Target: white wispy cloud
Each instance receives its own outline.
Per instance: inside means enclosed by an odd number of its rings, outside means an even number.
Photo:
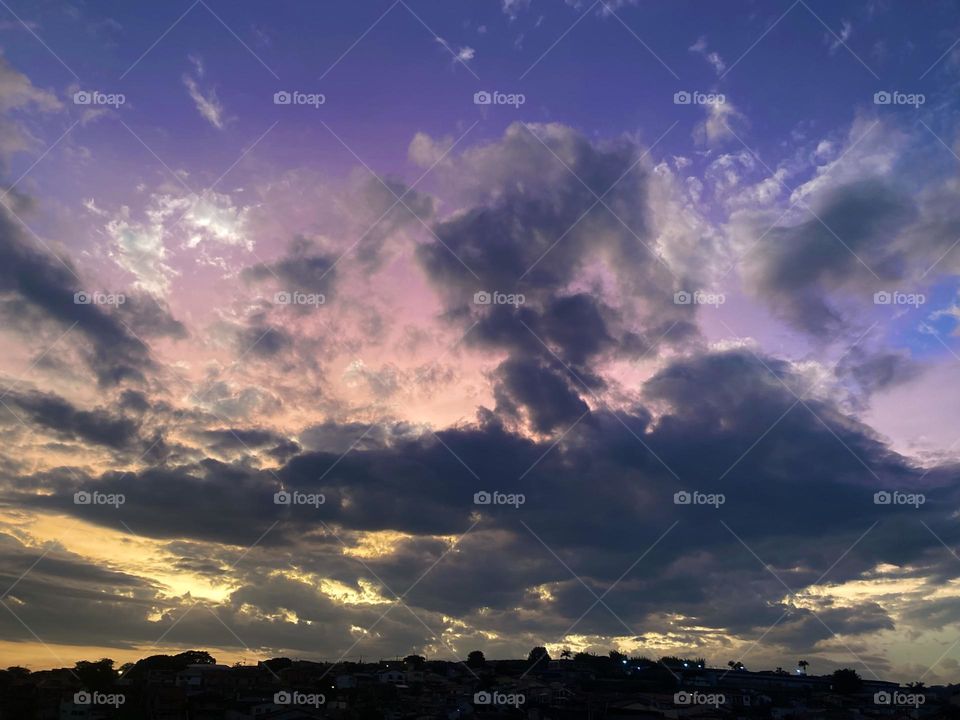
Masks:
[[[184,74],[183,81],[190,96],[193,100],[199,113],[217,129],[223,129],[225,121],[224,114],[224,108],[212,88],[205,92],[190,74]],[[198,64],[194,60],[195,68]]]
[[[476,53],[475,49],[469,46],[464,46],[456,49],[452,46],[443,38],[436,35],[435,40],[441,45],[459,62],[466,63],[474,59]]]
[[[709,51],[707,44],[706,36],[701,36],[695,43],[688,48],[689,51],[702,55],[707,62],[714,68],[718,76],[723,74],[727,66],[720,54],[715,51]]]

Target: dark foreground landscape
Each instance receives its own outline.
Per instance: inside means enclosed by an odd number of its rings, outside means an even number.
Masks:
[[[116,669],[110,659],[77,663],[74,667],[33,672],[16,666],[0,672],[0,720],[48,720],[124,718],[150,720],[295,720],[313,718],[352,720],[423,720],[469,718],[525,718],[541,720],[640,718],[761,718],[817,720],[868,718],[960,718],[960,685],[926,687],[919,682],[906,685],[863,678],[853,669],[839,669],[825,676],[808,673],[809,663],[800,660],[796,669],[753,671],[732,660],[723,668],[709,668],[703,659],[628,657],[614,651],[605,656],[564,651],[560,659],[552,659],[543,648],[534,648],[525,660],[487,660],[476,650],[464,661],[429,660],[417,655],[375,662],[318,662],[277,658],[250,665],[223,666],[204,650],[152,656]]]

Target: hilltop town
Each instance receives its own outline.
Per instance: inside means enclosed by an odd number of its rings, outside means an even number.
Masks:
[[[726,667],[709,667],[704,659],[627,657],[615,651],[602,655],[564,651],[555,659],[539,646],[524,660],[487,660],[481,651],[472,651],[464,661],[430,660],[418,655],[374,662],[322,662],[276,658],[251,665],[223,665],[205,651],[190,651],[175,655],[155,655],[116,669],[113,660],[83,661],[70,668],[36,671],[15,667],[0,671],[0,720],[99,720],[130,718],[140,720],[454,720],[462,718],[525,718],[531,720],[611,720],[636,718],[823,720],[878,718],[960,718],[960,686],[926,687],[920,682],[906,685],[864,678],[850,668],[823,675],[813,674],[807,661],[799,661],[796,668],[755,671],[731,660]]]

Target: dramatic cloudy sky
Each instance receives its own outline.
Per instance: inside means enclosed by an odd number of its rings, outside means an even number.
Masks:
[[[121,660],[203,646],[225,661],[273,656],[375,658],[417,652],[440,658],[524,656],[531,646],[700,656],[763,668],[810,660],[814,673],[852,665],[864,676],[936,682],[960,679],[960,463],[960,282],[959,14],[953,2],[774,0],[717,3],[529,0],[272,3],[203,0],[146,4],[9,0],[0,12],[0,664],[51,667],[106,655]],[[474,503],[480,491],[523,494],[522,506]],[[323,505],[274,503],[278,491],[325,498]],[[720,497],[722,505],[675,503],[681,492]],[[915,495],[915,504],[874,502],[881,491]],[[83,496],[124,499],[120,506],[76,503]],[[514,304],[476,303],[477,293],[497,293]]]

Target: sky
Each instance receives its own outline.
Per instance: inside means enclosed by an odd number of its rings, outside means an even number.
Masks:
[[[960,206],[960,14],[951,2],[536,0],[269,3],[211,0],[150,4],[3,0],[0,24],[0,664],[47,668],[104,656],[121,662],[199,647],[230,663],[283,655],[325,661],[423,654],[436,659],[525,657],[531,647],[742,661],[751,670],[810,662],[812,674],[852,666],[864,677],[935,683],[960,681],[960,544],[958,474]]]

